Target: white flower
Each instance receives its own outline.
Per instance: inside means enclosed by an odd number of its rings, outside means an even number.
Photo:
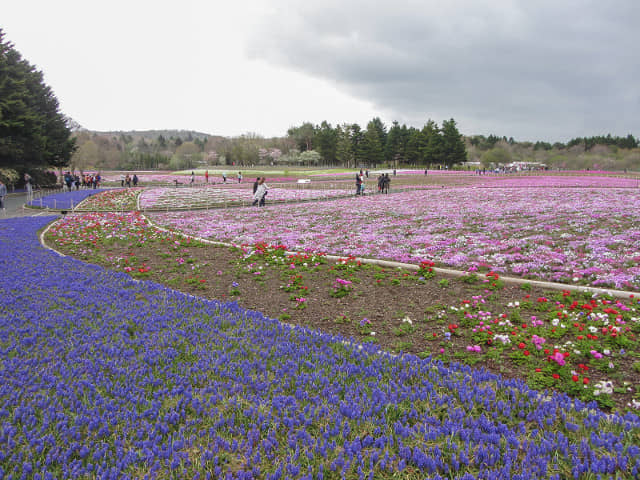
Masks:
[[[611,381],[600,381],[595,384],[594,396],[595,395],[599,395],[600,393],[611,394],[613,391],[613,382]]]
[[[370,333],[371,336],[375,336],[376,334],[377,333],[373,331],[371,332]]]
[[[402,321],[403,323],[407,323],[412,324],[412,320],[407,316],[405,316]]]

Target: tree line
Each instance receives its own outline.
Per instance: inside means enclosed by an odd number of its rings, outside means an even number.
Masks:
[[[67,118],[60,112],[58,101],[50,87],[44,83],[43,74],[21,56],[12,43],[5,39],[5,33],[0,28],[0,167],[4,178],[14,184],[27,169],[37,182],[47,168],[67,166],[75,147],[75,141],[72,137]]]
[[[560,143],[516,141],[511,137],[492,135],[477,135],[465,137],[452,134],[454,148],[446,148],[446,131],[453,131],[451,121],[444,121],[441,129],[431,120],[420,130],[394,122],[388,131],[379,119],[375,117],[363,131],[357,124],[343,124],[333,127],[325,121],[318,125],[306,122],[297,127],[291,127],[284,137],[264,138],[256,134],[247,134],[232,138],[175,130],[136,132],[93,132],[82,130],[74,133],[79,146],[70,163],[71,168],[118,169],[129,170],[152,169],[184,170],[212,166],[292,165],[309,166],[340,166],[352,168],[398,165],[426,167],[440,165],[456,168],[490,168],[517,162],[536,163],[550,168],[571,169],[585,169],[640,170],[640,152],[634,147],[636,140],[631,136],[623,138],[626,142],[609,142],[606,138],[621,139],[621,137],[602,136],[592,137],[595,143],[572,140],[566,144]],[[461,167],[452,153],[458,153],[457,160],[472,162]]]
[[[357,123],[344,123],[335,127],[325,121],[315,126],[308,122],[288,130],[287,135],[293,141],[298,152],[318,152],[317,160],[323,164],[355,168],[364,166],[374,168],[384,165],[393,166],[400,164],[416,166],[428,166],[436,164],[449,167],[466,161],[467,157],[464,139],[458,130],[454,119],[445,120],[440,127],[434,120],[428,120],[422,129],[401,125],[395,120],[389,130],[378,116],[369,121],[364,131]]]

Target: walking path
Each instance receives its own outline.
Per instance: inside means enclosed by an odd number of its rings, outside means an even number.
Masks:
[[[38,209],[29,209],[24,207],[28,199],[27,193],[14,193],[6,196],[4,200],[6,210],[0,211],[0,219],[30,216],[39,216],[50,215],[56,212],[45,211]]]

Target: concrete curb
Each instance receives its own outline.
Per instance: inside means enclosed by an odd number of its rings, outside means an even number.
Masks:
[[[586,292],[603,295],[608,295],[618,298],[628,298],[632,295],[636,297],[640,298],[640,292],[609,289],[587,286],[566,284],[536,280],[525,279],[500,275],[499,277],[503,282],[520,285],[527,284],[537,287],[560,291],[565,290],[576,292]],[[417,271],[420,265],[385,260],[356,257],[354,259],[364,264],[375,265],[386,267]],[[148,223],[161,231],[175,234],[196,240],[206,244],[229,247],[240,247],[240,245],[210,240],[181,232],[167,229],[158,225],[143,214],[143,216]],[[433,271],[437,273],[459,277],[469,275],[469,272],[444,268],[433,267]],[[348,256],[325,255],[325,258],[336,262]],[[288,255],[295,255],[307,253],[307,252],[284,251]]]

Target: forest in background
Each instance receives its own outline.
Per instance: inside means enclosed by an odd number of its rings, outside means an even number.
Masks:
[[[215,136],[200,132],[181,130],[168,130],[113,132],[96,132],[80,129],[74,132],[77,148],[71,159],[70,168],[80,170],[146,170],[161,169],[178,170],[229,165],[247,166],[256,165],[278,165],[357,168],[382,166],[427,168],[493,168],[519,163],[564,170],[587,170],[640,171],[640,150],[638,140],[633,136],[620,137],[608,135],[572,139],[566,143],[530,142],[516,141],[511,137],[492,135],[465,136],[460,134],[453,119],[444,122],[441,127],[430,119],[421,130],[394,122],[389,129],[379,118],[373,118],[364,130],[358,124],[344,124],[334,127],[326,122],[316,125],[307,122],[297,127],[291,127],[284,137],[267,138],[250,133],[236,137]]]

